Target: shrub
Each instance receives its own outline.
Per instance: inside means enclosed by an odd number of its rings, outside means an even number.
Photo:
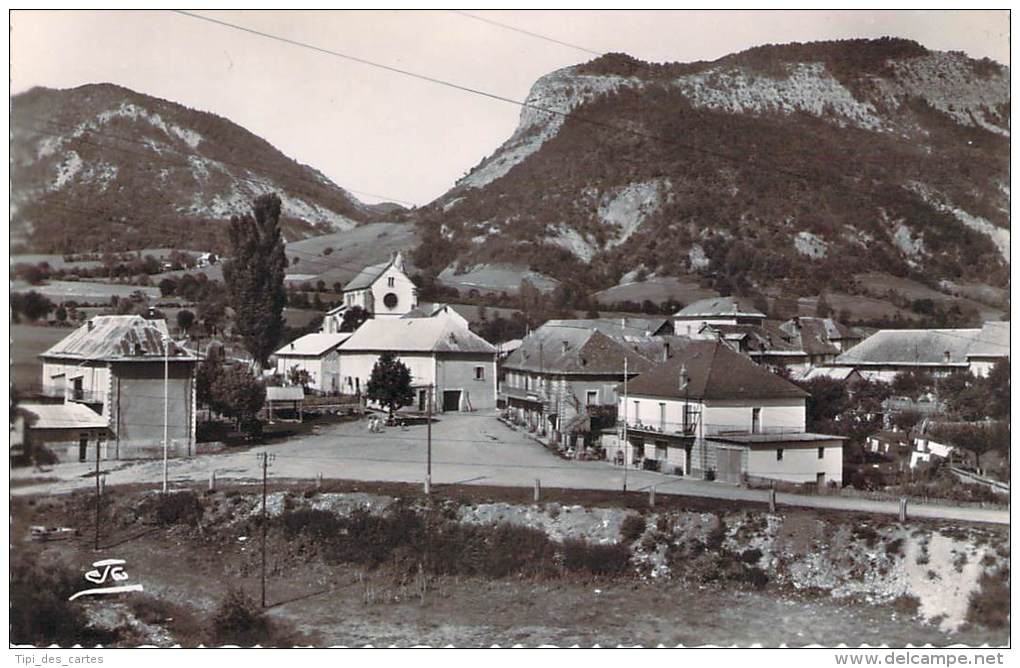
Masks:
[[[22,555],[10,567],[10,611],[9,624],[10,642],[18,644],[31,644],[39,646],[55,644],[67,647],[76,644],[91,646],[113,642],[118,638],[116,633],[94,629],[88,625],[87,619],[78,601],[67,601],[72,594],[84,588],[86,584],[74,569],[64,564],[40,564],[34,556]]]
[[[994,572],[987,572],[982,574],[978,582],[979,587],[977,591],[971,593],[966,621],[992,629],[1007,628],[1009,623],[1010,607],[1010,568],[1006,566]]]
[[[745,574],[745,580],[757,589],[763,589],[768,583],[769,579],[765,571],[758,567],[751,567],[746,569]]]
[[[49,466],[57,464],[59,460],[56,454],[46,446],[43,444],[36,444],[32,446],[32,455],[35,464],[41,466]]]
[[[543,531],[533,528],[507,524],[501,524],[493,528],[486,541],[487,547],[484,574],[490,577],[503,577],[514,574],[539,575],[552,572],[555,561],[555,545]]]
[[[740,560],[746,564],[757,564],[760,560],[763,554],[761,550],[756,548],[745,550],[740,556]]]
[[[722,546],[726,537],[726,526],[722,516],[717,516],[717,523],[706,537],[705,546],[709,549],[715,551],[719,550]]]
[[[885,549],[886,554],[890,556],[903,556],[903,546],[904,542],[903,538],[896,538],[886,544]]]
[[[301,509],[282,513],[281,520],[285,534],[289,539],[301,534],[306,534],[314,539],[323,539],[328,540],[340,534],[342,530],[342,524],[339,517],[328,511],[311,509]]]
[[[270,636],[270,623],[264,612],[252,598],[239,589],[231,588],[214,614],[212,622],[213,638],[215,644],[233,644],[247,646],[268,642]]]
[[[161,525],[167,525],[186,524],[194,527],[202,518],[204,509],[198,496],[193,491],[187,490],[179,492],[175,492],[150,498],[143,502],[143,510],[155,504],[155,521]]]
[[[568,539],[562,544],[563,562],[565,570],[573,572],[585,572],[595,575],[608,575],[621,573],[627,570],[631,554],[630,549],[625,545],[620,543],[606,544],[593,544],[581,539]]]
[[[867,525],[857,525],[852,529],[852,534],[855,539],[864,541],[867,547],[874,547],[879,538],[878,532],[873,528]]]
[[[622,540],[626,543],[632,543],[642,536],[646,528],[646,521],[644,517],[640,515],[628,515],[623,521],[621,525],[620,532]]]

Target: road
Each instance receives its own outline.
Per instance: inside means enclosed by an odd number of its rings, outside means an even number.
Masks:
[[[387,429],[382,433],[368,433],[365,421],[325,426],[317,433],[246,451],[170,460],[168,473],[171,484],[206,481],[214,470],[218,479],[251,480],[262,478],[256,453],[266,451],[276,455],[269,475],[280,478],[313,479],[320,473],[324,478],[419,483],[424,480],[426,455],[426,425]],[[470,484],[531,487],[538,478],[543,487],[604,490],[623,489],[624,470],[603,462],[573,462],[560,459],[521,432],[512,430],[489,414],[446,414],[433,425],[432,484]],[[632,469],[627,472],[627,489],[640,491],[655,486],[656,493],[767,502],[768,492]],[[12,494],[63,493],[94,486],[93,464],[70,463],[57,465],[45,473],[34,473],[29,469],[12,469],[12,479],[20,485],[11,489]],[[778,493],[779,505],[897,515],[899,503],[837,496],[810,496]],[[1004,510],[912,504],[908,513],[914,517],[1009,524],[1009,512]],[[102,462],[102,468],[107,474],[107,484],[158,483],[162,476],[162,461]],[[31,477],[41,477],[40,484],[29,484]]]

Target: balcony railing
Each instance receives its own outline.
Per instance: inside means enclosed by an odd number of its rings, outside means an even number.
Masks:
[[[627,429],[631,432],[638,432],[646,434],[680,437],[694,437],[697,432],[700,414],[692,413],[685,422],[667,422],[658,421],[650,423],[632,419],[627,419]]]

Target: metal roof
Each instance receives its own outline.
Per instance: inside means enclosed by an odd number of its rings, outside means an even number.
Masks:
[[[60,404],[20,404],[20,408],[35,417],[35,421],[31,423],[31,429],[91,429],[106,428],[108,424],[107,419],[96,413],[84,404],[69,402]]]
[[[983,327],[967,354],[968,357],[1010,357],[1010,325],[1009,321],[1001,322],[990,321],[984,323]]]
[[[673,317],[694,319],[704,317],[732,317],[736,316],[745,317],[766,318],[765,314],[752,307],[742,305],[736,297],[719,297],[699,300],[676,312]]]
[[[968,354],[982,333],[982,329],[911,329],[907,330],[880,330],[834,360],[834,365],[858,366],[877,365],[966,366]],[[1008,354],[1008,337],[1005,353]]]
[[[184,349],[170,341],[165,320],[149,320],[137,315],[110,315],[95,317],[41,354],[41,358],[70,358],[80,360],[131,361],[163,359],[166,354],[165,341],[169,341],[169,353],[172,361],[196,361]]]
[[[295,401],[303,401],[305,396],[303,388],[299,386],[287,386],[283,387],[277,386],[266,386],[266,400],[270,402]]]
[[[472,353],[494,355],[497,349],[454,319],[446,318],[378,318],[366,320],[340,347],[342,353],[369,351]]]
[[[350,337],[352,333],[326,333],[318,332],[305,335],[285,345],[275,352],[276,357],[318,357],[336,348]]]

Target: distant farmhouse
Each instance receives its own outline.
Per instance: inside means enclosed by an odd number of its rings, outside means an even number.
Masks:
[[[82,461],[94,458],[98,447],[100,457],[110,460],[162,456],[164,397],[168,397],[169,454],[177,456],[195,451],[195,368],[198,360],[170,340],[165,320],[145,320],[136,315],[94,317],[41,355],[43,393],[58,401],[45,404],[23,403],[22,407],[37,418],[27,434],[32,446],[45,445],[62,460]]]
[[[447,411],[489,410],[496,407],[496,348],[452,318],[430,317],[403,319],[388,318],[368,320],[339,347],[342,380],[341,391],[346,394],[364,395],[374,366],[383,352],[393,352],[411,371],[416,410],[426,411],[429,385],[434,388],[434,406],[436,410]]]
[[[399,318],[413,310],[418,304],[418,295],[417,288],[406,273],[403,253],[397,252],[389,261],[363,268],[344,288],[342,293],[343,303],[326,313],[321,330],[324,333],[336,333],[340,331],[345,312],[355,307],[363,308],[372,318]]]
[[[626,403],[618,387],[620,402],[618,414],[626,424],[625,458],[630,462],[652,460],[661,471],[738,483],[746,477],[823,485],[842,482],[842,437],[805,432],[807,393],[718,341],[692,341],[685,346],[675,348],[671,358],[628,382]]]
[[[1009,333],[1009,322],[986,322],[981,329],[946,329],[880,330],[834,360],[832,365],[854,368],[869,380],[891,381],[899,373],[912,370],[927,371],[939,376],[958,371],[969,371],[976,375],[985,375],[996,361],[1010,358]]]

